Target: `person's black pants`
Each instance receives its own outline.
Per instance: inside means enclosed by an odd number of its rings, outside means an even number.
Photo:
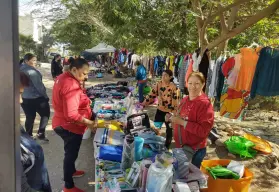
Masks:
[[[64,174],[65,188],[70,189],[74,187],[73,177],[72,177],[75,172],[76,172],[75,163],[76,159],[78,158],[78,154],[80,149],[81,144],[83,135],[76,134],[62,128],[62,127],[58,127],[54,129],[57,134],[63,139],[64,143],[64,153],[65,151],[64,158],[63,168]]]
[[[50,115],[50,111],[49,100],[43,97],[39,97],[41,98],[31,99],[24,99],[23,97],[23,102],[21,105],[23,109],[26,116],[25,127],[27,133],[31,136],[32,136],[33,129],[34,123],[36,117],[36,113],[38,113],[39,114],[41,118],[39,127],[38,134],[40,137],[44,137],[45,135],[45,131]]]
[[[172,129],[170,126],[170,123],[169,122],[165,122],[165,117],[167,113],[168,115],[168,112],[164,112],[158,109],[157,109],[155,117],[154,122],[164,122],[166,126],[166,141],[165,145],[167,149],[169,149],[172,142],[172,138],[173,134]]]

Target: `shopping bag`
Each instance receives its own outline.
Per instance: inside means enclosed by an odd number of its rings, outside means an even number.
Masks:
[[[226,141],[225,140],[225,144],[230,153],[236,154],[240,155],[241,158],[252,158],[256,155],[257,151],[253,149],[252,149],[255,145],[254,143],[243,137],[237,136],[233,136]]]
[[[101,146],[100,147],[99,154],[99,158],[105,160],[119,162],[121,162],[123,149],[123,146],[113,146],[107,145],[103,145]]]
[[[223,179],[233,179],[237,180],[241,177],[236,173],[235,173],[232,171],[222,166],[218,165],[214,167],[207,167],[206,169],[211,175],[214,179],[218,179],[216,178]]]

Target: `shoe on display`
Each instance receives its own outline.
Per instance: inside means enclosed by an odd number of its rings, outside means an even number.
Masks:
[[[86,192],[76,187],[73,188],[69,189],[64,188],[62,191],[63,192]]]
[[[81,177],[86,173],[84,171],[78,170],[73,174],[73,178],[77,178]]]

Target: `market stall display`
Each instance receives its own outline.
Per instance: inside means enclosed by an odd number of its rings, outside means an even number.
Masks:
[[[162,192],[181,191],[197,192],[206,190],[213,191],[211,188],[215,181],[224,180],[232,185],[237,181],[245,181],[247,184],[239,186],[241,192],[245,190],[250,184],[252,177],[248,169],[240,164],[220,161],[222,163],[208,164],[206,160],[203,166],[202,171],[193,165],[189,160],[184,152],[181,148],[175,148],[170,152],[165,149],[165,138],[159,135],[151,128],[148,115],[142,112],[141,108],[136,103],[131,93],[127,92],[125,98],[117,99],[110,97],[96,96],[96,92],[104,92],[105,88],[108,95],[114,89],[123,90],[130,89],[126,83],[120,83],[116,84],[107,84],[99,85],[89,88],[88,93],[94,103],[93,110],[96,113],[98,121],[98,128],[95,135],[93,143],[95,156],[95,192],[119,192],[123,191],[148,192]],[[230,173],[233,177],[224,179],[217,178],[224,173],[226,174]],[[215,175],[216,180],[212,181],[213,175]],[[210,184],[208,187],[208,180],[210,177]]]

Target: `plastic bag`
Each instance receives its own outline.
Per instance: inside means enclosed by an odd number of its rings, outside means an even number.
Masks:
[[[237,180],[241,178],[240,177],[237,173],[235,173],[232,171],[226,168],[219,165],[217,166],[209,168],[206,168],[206,169],[211,175],[214,179],[220,178],[221,179],[233,179]]]
[[[257,151],[253,149],[252,149],[255,145],[254,143],[250,141],[243,137],[237,136],[232,136],[231,138],[226,141],[225,140],[225,144],[230,153],[237,154],[239,154],[241,158],[252,158],[256,155]]]
[[[114,146],[106,145],[102,145],[101,147],[100,145],[99,157],[100,159],[112,161],[121,162],[122,156],[123,147],[121,146]]]
[[[143,91],[144,96],[145,95],[149,95],[152,90],[152,88],[148,86],[146,86]]]
[[[147,184],[146,188],[146,192],[171,192],[172,190],[173,169],[173,165],[172,164],[170,165],[166,168],[162,166],[159,165],[161,164],[153,163],[150,167],[148,171]]]

